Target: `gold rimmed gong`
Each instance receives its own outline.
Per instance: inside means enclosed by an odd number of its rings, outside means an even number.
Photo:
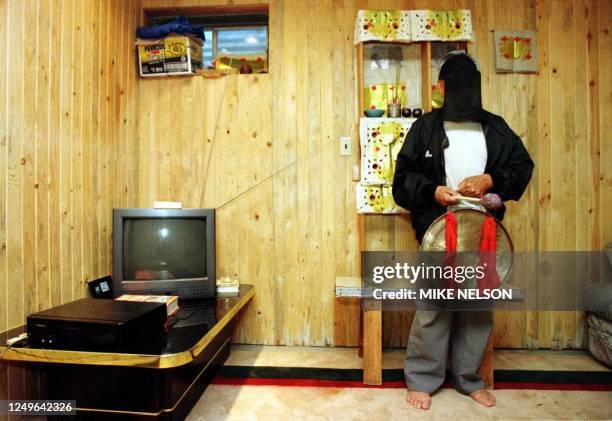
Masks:
[[[452,211],[455,215],[457,222],[457,245],[458,259],[457,264],[468,266],[476,266],[478,263],[483,223],[488,214],[474,209],[461,209]],[[496,269],[502,283],[509,279],[512,270],[514,253],[513,244],[506,228],[496,219]],[[421,250],[427,252],[446,252],[445,232],[446,224],[445,219],[446,213],[436,219],[428,228],[423,238]],[[473,253],[462,253],[460,252],[475,252]]]

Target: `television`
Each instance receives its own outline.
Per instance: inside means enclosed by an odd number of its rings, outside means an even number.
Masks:
[[[215,209],[113,209],[113,295],[118,296],[124,294],[175,295],[185,299],[214,297],[216,293],[215,270]]]

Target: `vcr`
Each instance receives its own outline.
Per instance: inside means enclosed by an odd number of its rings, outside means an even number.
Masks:
[[[158,354],[165,348],[167,339],[166,328],[167,311],[165,303],[118,301],[110,299],[97,299],[85,298],[30,315],[27,319],[28,339],[30,346],[38,348],[112,352]]]

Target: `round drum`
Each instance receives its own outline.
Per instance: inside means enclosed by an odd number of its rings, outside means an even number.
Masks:
[[[473,209],[461,209],[452,211],[455,215],[457,222],[457,251],[463,259],[469,259],[460,263],[474,266],[478,264],[478,253],[480,249],[482,227],[488,213]],[[496,219],[496,251],[496,264],[497,272],[502,283],[508,279],[512,271],[513,259],[513,245],[510,237],[504,226]],[[446,252],[445,229],[445,214],[436,219],[429,227],[423,238],[421,249],[427,252]],[[462,255],[460,252],[475,252]]]

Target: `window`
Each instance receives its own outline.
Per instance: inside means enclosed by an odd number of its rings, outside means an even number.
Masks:
[[[185,14],[193,26],[203,27],[206,39],[203,51],[204,68],[213,69],[216,63],[216,59],[222,57],[230,57],[230,66],[238,67],[241,60],[250,59],[267,62],[268,52],[268,13],[242,13],[226,14],[222,13],[208,14]],[[165,24],[177,16],[151,16],[151,23],[155,25]],[[229,62],[225,58],[224,63]],[[263,68],[268,69],[266,64]]]
[[[267,57],[268,45],[268,28],[263,26],[256,26],[247,28],[228,27],[216,28],[210,30],[205,30],[206,41],[210,40],[210,42],[205,43],[204,54],[205,67],[212,67],[214,58],[223,54],[228,54],[234,56],[250,56],[264,53]]]

